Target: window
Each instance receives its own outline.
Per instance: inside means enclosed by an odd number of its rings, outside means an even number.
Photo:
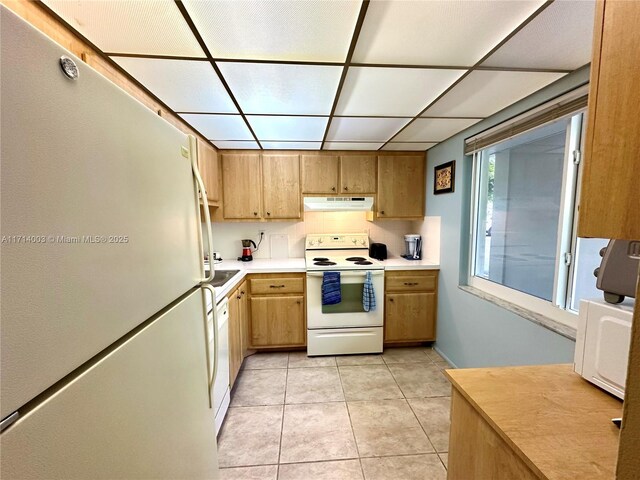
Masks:
[[[579,154],[585,122],[584,113],[575,114],[549,122],[474,152],[474,213],[470,284],[539,312],[556,318],[564,316],[565,323],[575,324],[575,319],[567,319],[565,311],[577,312],[580,299],[599,295],[595,287],[595,278],[592,272],[600,263],[599,250],[607,244],[605,239],[578,239],[574,236],[577,213],[576,199],[579,169]]]

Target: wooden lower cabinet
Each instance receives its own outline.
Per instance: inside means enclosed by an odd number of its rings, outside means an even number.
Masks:
[[[229,334],[229,366],[230,386],[233,387],[234,383],[242,364],[248,346],[247,337],[248,309],[247,304],[246,281],[243,281],[241,285],[228,297],[229,305],[229,326],[228,330]]]
[[[408,270],[406,271],[388,271],[385,275],[385,304],[384,343],[406,343],[435,341],[436,337],[437,309],[437,290],[438,270]]]
[[[296,347],[306,346],[306,336],[304,274],[300,273],[254,274],[249,276],[249,311],[248,348],[257,349]]]

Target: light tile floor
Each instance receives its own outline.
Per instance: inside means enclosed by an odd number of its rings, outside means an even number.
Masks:
[[[387,349],[382,355],[367,355],[308,358],[305,352],[256,354],[246,359],[233,391],[230,409],[218,439],[219,460],[222,480],[445,480],[449,433],[449,416],[451,387],[441,371],[449,367],[444,359],[429,347]]]

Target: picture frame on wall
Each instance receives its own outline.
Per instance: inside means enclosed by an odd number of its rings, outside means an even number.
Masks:
[[[455,182],[455,160],[441,164],[434,167],[434,195],[454,192]]]

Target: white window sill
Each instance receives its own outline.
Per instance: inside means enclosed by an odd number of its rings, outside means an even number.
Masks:
[[[459,285],[460,289],[477,297],[495,304],[517,315],[563,336],[567,338],[575,341],[576,337],[576,328],[566,323],[517,304],[510,301],[487,292],[479,288],[468,285]],[[561,312],[565,315],[576,315],[566,312]]]

